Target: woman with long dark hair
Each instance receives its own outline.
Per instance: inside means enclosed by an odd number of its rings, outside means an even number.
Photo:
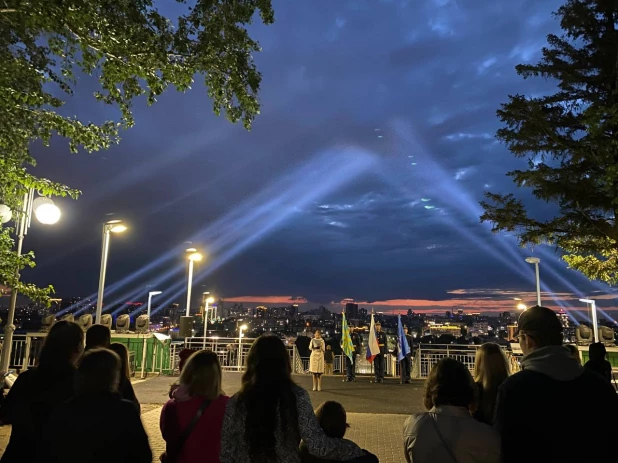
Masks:
[[[49,419],[44,437],[45,453],[37,462],[42,463],[94,463],[99,462],[112,463],[152,463],[153,459],[149,442],[138,411],[130,401],[123,400],[118,393],[121,375],[121,360],[114,351],[104,348],[90,348],[80,360],[76,376],[76,396],[64,403],[58,406]]]
[[[240,391],[229,400],[222,427],[221,452],[220,457],[221,463],[300,463],[299,445],[302,439],[312,455],[341,461],[363,456],[364,452],[353,442],[341,439],[329,438],[321,428],[313,411],[312,405],[307,392],[292,381],[289,353],[281,340],[274,336],[264,335],[257,339],[250,349]]]
[[[66,321],[59,321],[51,329],[46,338],[36,367],[21,373],[10,390],[0,410],[0,421],[4,424],[12,424],[12,429],[9,443],[1,460],[2,463],[35,462],[39,457],[39,448],[49,416],[60,405],[75,395],[75,385],[76,365],[84,350],[84,333],[77,323]]]

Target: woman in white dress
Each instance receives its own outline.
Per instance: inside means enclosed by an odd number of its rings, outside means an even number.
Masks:
[[[321,336],[320,330],[315,330],[314,337],[310,342],[309,347],[311,351],[309,370],[313,377],[313,391],[321,391],[321,382],[325,367],[324,362],[325,343]]]

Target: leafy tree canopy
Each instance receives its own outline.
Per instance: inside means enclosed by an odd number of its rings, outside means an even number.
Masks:
[[[247,27],[258,13],[265,25],[274,22],[274,14],[270,0],[169,0],[157,4],[181,11],[181,15],[172,19],[162,14],[150,0],[1,0],[0,9],[0,201],[15,209],[20,208],[25,189],[33,187],[45,195],[78,196],[79,192],[68,187],[30,174],[27,168],[36,164],[30,150],[31,142],[40,141],[47,146],[54,134],[66,139],[72,152],[82,148],[90,152],[106,148],[119,141],[119,130],[133,126],[132,101],[143,94],[150,105],[170,86],[182,92],[190,89],[195,77],[203,79],[216,114],[224,113],[231,122],[241,121],[248,130],[260,107],[257,96],[262,77],[253,63],[253,53],[259,51],[259,44],[248,35]],[[120,119],[97,124],[84,122],[61,114],[58,110],[73,93],[79,77],[84,75],[94,76],[99,84],[93,100],[120,108]],[[15,270],[33,264],[32,255],[19,260],[11,253],[9,229],[0,229],[0,281],[14,288]],[[23,292],[29,288],[22,285],[18,289]]]
[[[549,219],[533,217],[521,201],[511,194],[487,193],[487,201],[481,203],[485,211],[480,220],[491,222],[495,232],[504,231],[517,234],[521,245],[553,244],[562,249],[564,259],[572,268],[580,271],[588,277],[613,284],[618,282],[618,155],[618,2],[614,0],[568,0],[555,14],[560,20],[563,36],[549,35],[540,62],[534,65],[518,65],[515,70],[524,78],[540,77],[557,82],[558,91],[551,95],[535,97],[512,95],[496,114],[505,126],[497,131],[497,138],[504,142],[514,157],[528,159],[528,170],[516,170],[508,173],[518,187],[530,188],[535,198],[557,206],[558,213]]]

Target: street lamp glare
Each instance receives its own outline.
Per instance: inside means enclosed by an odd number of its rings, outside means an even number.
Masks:
[[[127,230],[127,228],[126,226],[121,224],[116,224],[118,225],[113,225],[110,229],[111,232],[114,233],[121,233]]]
[[[192,261],[201,261],[203,256],[199,253],[198,252],[194,252],[188,256],[189,260]]]
[[[540,263],[540,258],[536,257],[528,257],[524,260],[528,263],[531,264],[536,264]]]
[[[520,302],[517,306],[518,309],[521,310],[526,310],[527,308],[527,306],[525,304],[521,303]]]
[[[239,329],[243,331],[247,329],[247,325],[243,325],[240,327],[241,328]]]
[[[8,206],[4,204],[0,204],[0,223],[4,224],[5,223],[9,222],[12,218],[12,211]]]
[[[48,204],[43,204],[36,208],[34,212],[37,219],[40,223],[47,225],[52,225],[56,223],[60,220],[61,215],[61,211],[55,204],[51,203],[46,203]]]
[[[212,297],[208,297],[206,301],[207,303],[211,304],[216,300]]]

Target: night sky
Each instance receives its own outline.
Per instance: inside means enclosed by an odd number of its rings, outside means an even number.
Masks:
[[[80,200],[57,199],[64,214],[60,223],[50,228],[34,222],[24,245],[37,253],[38,267],[23,276],[40,284],[53,284],[59,297],[86,296],[96,292],[99,272],[102,221],[120,217],[130,229],[121,236],[112,236],[105,303],[143,298],[148,290],[164,290],[159,302],[182,302],[185,279],[184,249],[189,241],[209,255],[198,267],[194,290],[198,295],[207,290],[227,300],[266,302],[309,301],[309,306],[333,304],[350,297],[369,307],[444,310],[455,307],[503,310],[514,309],[516,296],[531,304],[535,299],[534,268],[523,260],[530,255],[541,257],[541,272],[547,305],[583,308],[576,296],[593,296],[607,309],[614,305],[613,296],[599,292],[608,289],[566,269],[553,248],[519,249],[513,237],[491,234],[488,224],[479,224],[480,202],[486,190],[503,193],[516,191],[506,171],[526,167],[493,138],[499,123],[494,112],[509,94],[539,95],[552,90],[556,84],[538,79],[526,81],[516,75],[514,65],[538,60],[547,33],[558,32],[559,23],[550,15],[563,2],[555,0],[349,0],[274,1],[276,24],[266,27],[256,23],[251,32],[264,48],[255,58],[263,77],[261,96],[263,108],[251,132],[212,114],[211,104],[199,80],[188,94],[167,93],[150,109],[140,99],[135,106],[136,127],[122,134],[122,143],[103,153],[71,155],[61,139],[47,149],[36,147],[37,173],[83,190]],[[98,122],[119,116],[114,109],[93,103],[93,81],[84,77],[62,112]],[[552,212],[552,206],[531,202],[538,217]]]

